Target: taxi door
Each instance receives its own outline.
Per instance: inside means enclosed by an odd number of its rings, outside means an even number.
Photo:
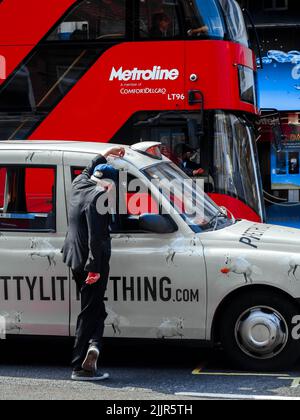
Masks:
[[[176,232],[169,234],[146,233],[140,230],[133,217],[128,223],[124,222],[119,228],[117,223],[113,225],[111,269],[110,278],[106,299],[107,316],[105,335],[111,337],[144,338],[205,339],[206,301],[206,271],[202,245],[199,239],[193,235],[186,224],[180,217],[176,221],[178,228]],[[66,187],[68,200],[72,181],[92,159],[92,154],[87,161],[87,156],[69,152],[64,158]],[[78,314],[80,310],[80,298],[75,283],[71,281],[71,333],[74,334]],[[133,178],[139,176],[139,171],[134,172],[128,174]]]
[[[62,159],[62,153],[42,150],[26,151],[16,149],[12,151],[1,151],[0,162],[0,315],[6,319],[7,334],[69,336],[69,272],[62,261],[60,252],[65,235],[66,227],[66,212],[64,194]]]
[[[137,220],[142,215],[150,212],[156,217],[160,212],[157,198],[147,191],[148,197],[143,197],[144,193],[136,195],[133,203],[129,207],[128,202],[131,198],[132,191],[127,196],[128,214],[119,229],[115,227],[112,237],[112,252],[110,286],[108,293],[107,311],[108,313],[106,335],[117,337],[171,339],[205,339],[206,299],[207,280],[203,248],[200,239],[193,234],[180,216],[172,218],[176,228],[173,233],[153,233],[142,230]],[[128,184],[141,176],[139,170],[133,169],[128,174]]]

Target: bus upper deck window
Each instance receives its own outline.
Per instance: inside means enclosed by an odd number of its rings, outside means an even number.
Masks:
[[[249,45],[249,39],[247,29],[242,11],[239,5],[236,0],[219,0],[223,10],[225,16],[230,38],[235,41],[248,47]]]
[[[178,36],[180,32],[179,28],[178,7],[178,1],[176,0],[166,2],[162,0],[140,0],[139,14],[140,14],[139,18],[140,26],[139,30],[141,38],[162,39],[160,38],[173,38]]]
[[[183,1],[182,4],[184,8],[185,12],[185,23],[187,35],[190,37],[197,38],[224,39],[225,35],[225,25],[223,20],[221,11],[216,2],[216,0],[205,0],[207,1],[199,0],[190,0],[188,1]]]
[[[124,38],[126,31],[126,2],[123,0],[83,0],[78,4],[56,28],[48,38],[48,41],[89,41]]]

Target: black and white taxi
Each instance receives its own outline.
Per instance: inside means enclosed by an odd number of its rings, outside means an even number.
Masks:
[[[135,180],[143,184],[150,195],[147,199],[155,210],[123,215],[113,226],[111,271],[107,299],[106,337],[193,340],[214,344],[221,343],[228,356],[240,367],[259,370],[276,370],[295,362],[300,357],[300,232],[296,230],[231,219],[202,192],[194,189],[180,169],[157,151],[157,144],[140,144],[126,148],[126,157],[111,162],[134,184]],[[0,142],[0,339],[10,335],[53,336],[73,336],[80,305],[78,292],[69,270],[62,262],[61,251],[68,225],[68,198],[73,180],[96,155],[106,152],[112,145],[93,143],[64,142]],[[184,206],[180,205],[179,191],[184,183],[191,186],[185,188]],[[199,204],[194,214],[185,211],[196,197]],[[164,184],[168,181],[176,185],[171,194],[165,194]],[[127,182],[127,198],[131,199],[135,191],[129,190]]]

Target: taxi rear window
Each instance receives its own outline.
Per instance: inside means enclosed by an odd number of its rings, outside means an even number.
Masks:
[[[4,205],[4,197],[5,189],[6,173],[6,169],[4,168],[0,168],[0,211],[3,209]]]
[[[71,170],[71,174],[72,182],[80,175],[81,175],[83,171],[86,168],[82,167],[72,167]]]
[[[0,231],[55,231],[56,226],[55,207],[55,201],[56,169],[48,167],[34,167],[14,166],[10,165],[6,167],[0,167]]]

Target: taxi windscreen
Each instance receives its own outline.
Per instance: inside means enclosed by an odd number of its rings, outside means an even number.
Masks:
[[[181,216],[194,232],[199,233],[206,230],[212,230],[219,229],[228,225],[232,222],[225,214],[205,193],[202,187],[202,183],[191,179],[184,174],[175,164],[167,163],[162,163],[143,170],[143,172],[155,187],[159,189],[163,197],[169,202],[170,206],[167,210],[169,214],[173,212]]]

